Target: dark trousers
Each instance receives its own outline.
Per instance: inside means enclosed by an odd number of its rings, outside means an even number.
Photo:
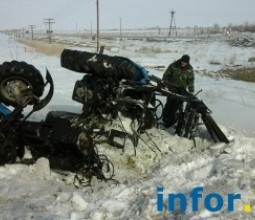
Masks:
[[[165,127],[167,128],[173,126],[177,120],[177,114],[176,114],[178,109],[179,109],[183,102],[179,100],[175,100],[173,99],[167,98],[167,100],[163,110],[163,122]]]

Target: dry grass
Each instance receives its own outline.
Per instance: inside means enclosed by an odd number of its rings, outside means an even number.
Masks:
[[[215,72],[203,70],[195,70],[195,74],[197,75],[206,76],[213,78],[229,78],[237,80],[245,81],[250,82],[255,82],[255,69],[254,67],[252,68],[243,68],[233,69],[229,68],[227,69],[223,69],[219,71]]]
[[[239,69],[225,69],[220,71],[222,75],[238,80],[241,80],[251,82],[255,82],[255,68],[241,68]]]
[[[51,56],[60,56],[60,55],[65,47],[67,46],[65,45],[56,43],[52,43],[50,44],[46,42],[34,40],[33,41],[25,40],[19,40],[19,42],[28,46],[35,49],[37,52],[45,54]]]

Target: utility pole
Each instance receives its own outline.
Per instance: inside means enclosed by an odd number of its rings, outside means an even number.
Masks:
[[[33,40],[34,35],[33,34],[33,29],[37,26],[33,25],[28,25],[29,28],[30,26],[31,32],[31,39]]]
[[[170,10],[171,18],[170,23],[168,36],[170,37],[171,35],[172,29],[175,29],[176,32],[176,25],[174,16],[175,12],[173,9],[171,12]]]
[[[48,25],[48,28],[46,32],[48,34],[49,42],[50,44],[52,41],[52,32],[53,34],[52,28],[52,24],[55,23],[54,19],[50,18],[46,18],[48,19],[43,19],[46,21],[44,23]]]
[[[90,28],[91,40],[93,38],[93,34],[92,25],[92,21],[90,24]]]
[[[122,21],[120,16],[120,40],[122,40]]]
[[[24,39],[25,37],[25,28],[21,28],[20,31],[21,35],[19,36]]]
[[[22,30],[22,37],[24,40],[25,36],[25,28],[20,29]]]
[[[76,37],[78,37],[78,26],[76,21],[75,25],[76,23]]]
[[[97,6],[97,53],[99,50],[99,0],[97,0],[97,4],[96,2]]]

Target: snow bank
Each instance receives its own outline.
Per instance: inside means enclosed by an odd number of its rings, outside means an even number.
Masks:
[[[69,219],[73,220],[84,219],[100,220],[105,219],[113,220],[122,219],[190,219],[194,220],[203,219],[255,219],[255,201],[254,197],[255,183],[255,136],[248,137],[241,133],[236,131],[236,127],[225,127],[226,135],[232,139],[231,144],[215,144],[201,138],[196,138],[195,145],[193,141],[173,135],[164,130],[151,129],[142,135],[136,150],[129,140],[123,151],[105,144],[98,145],[99,152],[106,154],[115,166],[115,179],[107,182],[92,179],[92,186],[76,188],[73,184],[73,173],[63,175],[49,169],[49,164],[46,158],[40,158],[35,165],[28,166],[17,164],[10,164],[0,167],[0,219],[47,219],[58,220]],[[1,35],[0,39],[1,53],[0,59],[2,62],[14,59],[23,60],[34,65],[43,72],[46,66],[52,74],[55,85],[55,95],[49,106],[31,117],[30,120],[43,118],[49,110],[60,110],[81,111],[81,105],[71,100],[72,89],[76,80],[81,78],[81,74],[71,72],[60,67],[58,58],[48,57],[25,50],[23,46]],[[191,191],[197,186],[203,186],[203,196],[213,192],[220,194],[224,199],[224,206],[221,211],[215,213],[206,210],[203,204],[204,197],[199,200],[199,211],[192,212],[192,200],[187,200],[187,209],[185,214],[180,212],[177,207],[173,213],[167,210],[167,194],[181,192],[188,197]],[[195,46],[185,43],[177,45],[180,49],[176,52],[172,53],[168,51],[157,54],[148,58],[147,54],[133,53],[138,44],[134,44],[123,50],[123,55],[128,54],[135,61],[152,64],[162,63],[167,64],[184,52],[188,51]],[[208,45],[204,43],[195,45],[197,52],[192,55],[195,64],[202,63],[207,46],[210,50],[212,57],[217,55],[217,46],[223,43],[213,43]],[[228,193],[241,194],[241,199],[236,201],[233,212],[226,212],[226,197]],[[214,92],[222,90],[225,94],[225,84],[231,85],[235,89],[244,84],[229,80],[221,81],[214,81]],[[164,203],[165,207],[162,212],[157,211],[157,186],[164,186]],[[219,97],[233,100],[239,100],[237,94],[230,91],[233,96],[217,94],[214,101],[212,94],[205,102],[211,99],[209,108],[215,106]],[[210,92],[210,79],[201,77],[200,86],[204,83],[203,87]],[[219,56],[231,56],[232,48],[230,52],[220,50]],[[219,108],[213,110],[223,117],[222,104]],[[173,44],[162,43],[161,48],[172,48]],[[248,111],[250,122],[252,118],[253,107]],[[245,51],[238,51],[236,57],[242,56]],[[251,205],[251,212],[247,211],[247,205]],[[251,103],[254,98],[250,97],[247,102]],[[237,101],[236,106],[242,106],[241,102]],[[241,115],[236,121],[242,121]],[[255,90],[250,85],[251,93]],[[227,107],[231,101],[225,102]],[[148,47],[147,42],[144,46]],[[128,45],[128,42],[122,42]]]
[[[246,204],[255,205],[253,194],[255,187],[255,156],[255,139],[236,135],[230,144],[213,144],[202,139],[196,139],[197,146],[190,140],[169,135],[166,131],[152,129],[143,135],[136,150],[137,156],[130,152],[124,153],[119,149],[103,145],[98,146],[100,152],[106,153],[115,166],[116,172],[115,178],[119,182],[113,181],[104,182],[93,178],[91,187],[85,187],[75,188],[72,182],[65,182],[66,177],[53,171],[49,172],[46,159],[40,159],[36,164],[29,166],[15,164],[11,165],[6,165],[0,168],[1,177],[0,188],[0,207],[2,219],[28,219],[33,216],[36,220],[41,217],[52,219],[178,219],[196,218],[205,219],[214,216],[214,219],[229,219],[235,216],[238,220],[246,217],[250,219],[254,218],[255,212],[245,213],[242,208]],[[165,192],[165,199],[163,203],[167,204],[167,193],[183,193],[188,196],[193,188],[199,186],[204,187],[203,195],[213,192],[219,193],[224,199],[226,205],[227,193],[241,194],[241,200],[236,202],[234,212],[230,213],[223,209],[217,213],[208,212],[199,202],[199,211],[194,213],[191,209],[192,202],[188,200],[186,215],[177,210],[171,213],[166,209],[162,212],[157,212],[157,186],[164,186]],[[150,149],[155,143],[158,149]],[[132,148],[131,142],[126,148]]]

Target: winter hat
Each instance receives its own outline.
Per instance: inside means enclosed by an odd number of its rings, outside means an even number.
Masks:
[[[184,63],[189,63],[190,59],[189,55],[183,55],[181,59],[181,61],[186,62]]]

